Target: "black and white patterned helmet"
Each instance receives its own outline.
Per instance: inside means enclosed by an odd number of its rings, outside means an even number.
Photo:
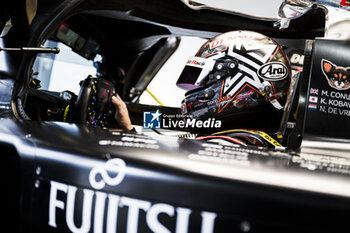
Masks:
[[[290,68],[288,60],[281,47],[274,41],[270,38],[262,34],[249,31],[232,31],[217,36],[207,41],[199,50],[195,56],[189,58],[176,84],[182,88],[188,90],[185,99],[182,103],[182,112],[188,114],[190,117],[200,119],[212,118],[221,119],[229,118],[237,123],[244,116],[245,120],[239,122],[251,123],[256,122],[255,117],[265,122],[272,120],[279,121],[276,117],[284,106],[290,81]],[[251,116],[253,113],[257,117]]]

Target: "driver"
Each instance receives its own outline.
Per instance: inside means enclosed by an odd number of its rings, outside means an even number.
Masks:
[[[118,94],[115,94],[112,98],[112,102],[116,109],[115,118],[115,128],[124,130],[128,130],[130,131],[134,129],[131,123],[130,116],[129,118],[129,113],[127,107],[125,103]]]
[[[222,139],[243,145],[269,146],[268,143],[274,140],[266,133],[273,134],[278,130],[287,96],[287,92],[290,82],[290,68],[288,60],[281,47],[270,38],[259,33],[248,31],[231,31],[217,36],[207,41],[194,56],[189,58],[176,84],[187,91],[181,107],[182,114],[191,119],[202,120],[213,118],[222,122],[219,132],[213,132],[196,138],[202,140]],[[125,104],[117,95],[112,101],[118,110],[119,121],[125,129],[132,128]]]
[[[283,112],[283,108],[286,102],[288,89],[290,84],[290,66],[288,60],[281,47],[270,38],[262,34],[250,31],[234,31],[221,34],[207,41],[194,56],[189,58],[177,82],[177,86],[187,90],[181,107],[182,113],[193,119],[204,120],[211,118],[222,121],[220,132],[214,132],[208,136],[200,138],[204,140],[210,140],[218,138],[230,141],[234,138],[248,144],[259,146],[268,146],[269,143],[274,142],[275,146],[279,144],[267,134],[275,134],[278,130]]]

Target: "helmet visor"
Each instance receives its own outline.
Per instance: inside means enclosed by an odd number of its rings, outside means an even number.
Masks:
[[[203,81],[206,77],[212,70],[215,63],[212,59],[208,59],[199,57],[190,57],[185,66],[176,84],[177,86],[186,90],[190,90],[203,86]]]

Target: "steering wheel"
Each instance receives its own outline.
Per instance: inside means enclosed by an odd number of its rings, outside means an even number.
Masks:
[[[115,108],[111,101],[112,97],[115,93],[115,89],[113,84],[101,78],[95,78],[90,75],[83,81],[82,80],[81,87],[75,107],[75,113],[73,118],[76,123],[80,124],[84,124],[88,125],[92,127],[107,128],[111,126],[114,119],[115,113]]]

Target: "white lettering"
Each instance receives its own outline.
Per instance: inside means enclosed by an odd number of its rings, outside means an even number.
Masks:
[[[340,100],[334,99],[329,99],[328,102],[329,105],[339,107],[343,107],[350,108],[350,102]]]
[[[198,128],[202,128],[203,125],[203,121],[197,121],[196,124],[197,129]]]
[[[220,120],[216,120],[213,118],[208,118],[208,119],[204,121],[203,120],[199,120],[192,118],[194,119],[178,120],[173,120],[169,119],[167,120],[163,119],[163,128],[170,128],[172,127],[177,128],[175,127],[184,128],[188,128],[190,127],[195,128],[193,127],[202,128],[211,128],[215,127],[216,128],[220,128],[221,126],[221,122]]]
[[[106,193],[100,192],[96,192],[96,201],[94,219],[94,233],[102,233],[103,231],[103,222],[104,216],[105,202],[107,195]]]
[[[320,106],[319,109],[320,112],[326,112],[326,107],[322,106]]]
[[[165,213],[170,216],[173,216],[174,214],[174,207],[171,206],[167,204],[159,203],[160,204],[155,204],[151,207],[147,213],[146,218],[147,223],[151,230],[156,233],[170,233],[170,231],[161,224],[158,219],[158,215],[161,213]]]
[[[216,121],[215,124],[215,128],[221,128],[221,123],[223,122],[219,121]]]
[[[121,197],[120,201],[121,205],[125,205],[129,207],[128,213],[127,228],[127,233],[137,233],[138,225],[139,210],[141,209],[145,211],[146,211],[150,208],[151,204],[150,202],[126,197]]]
[[[205,128],[209,128],[210,127],[211,119],[210,118],[206,120],[203,122],[203,127]]]
[[[162,127],[164,128],[168,128],[171,126],[166,124],[168,122],[164,119],[166,118],[163,118],[163,122]],[[169,123],[169,120],[168,121]]]
[[[56,209],[64,210],[66,223],[70,231],[74,233],[84,233],[92,231],[96,233],[103,233],[105,228],[106,233],[116,233],[118,224],[118,208],[128,207],[126,226],[126,233],[138,233],[140,210],[145,211],[146,215],[145,221],[150,230],[156,233],[170,233],[171,231],[159,221],[159,216],[165,214],[169,216],[169,221],[175,221],[175,233],[188,233],[190,217],[192,210],[190,209],[179,207],[175,209],[172,205],[161,203],[156,203],[152,205],[150,201],[141,200],[128,197],[109,194],[103,192],[86,189],[79,190],[75,186],[63,184],[55,181],[50,181],[51,186],[50,190],[49,211],[49,225],[57,229],[56,216]],[[201,225],[201,233],[213,233],[217,214],[215,213],[203,211],[201,215],[202,220]],[[65,200],[58,200],[58,196],[63,199],[64,195],[58,195],[59,191],[65,194]],[[76,206],[82,206],[77,214]],[[76,219],[76,216],[81,216],[81,219]],[[75,225],[79,222],[80,226]],[[92,210],[95,213],[92,215]],[[77,192],[79,196],[77,199]]]
[[[203,211],[202,213],[201,211],[202,220],[201,233],[213,233],[214,231],[214,222],[217,216],[217,214],[215,213]]]
[[[329,107],[328,109],[328,113],[334,114],[337,115],[338,111],[338,109],[336,108]]]
[[[193,127],[191,128],[195,127],[195,124],[196,120],[194,119],[189,119],[188,118],[186,127],[188,128],[189,127]]]
[[[185,123],[184,121],[179,121],[179,127],[182,128],[184,127]]]
[[[75,202],[75,200],[77,188],[73,186],[68,186],[67,203],[66,216],[66,220],[68,227],[72,232],[77,233],[85,233],[89,232],[91,224],[90,220],[91,218],[92,201],[94,193],[92,190],[86,189],[83,190],[84,196],[83,200],[82,215],[82,222],[80,228],[77,227],[74,222]]]
[[[176,228],[176,232],[174,233],[188,233],[189,217],[192,211],[191,210],[186,208],[179,207],[177,208],[176,209],[177,215]]]
[[[297,54],[293,54],[290,60],[292,64],[293,63],[298,63],[299,65],[303,65],[304,59],[304,55]]]
[[[350,116],[350,111],[346,109],[339,109],[339,114],[342,115]]]
[[[117,221],[118,212],[118,208],[120,197],[116,195],[110,194],[108,196],[108,204],[107,223],[107,233],[116,233]]]
[[[133,137],[125,136],[120,139],[123,141],[130,142],[141,143],[152,144],[156,144],[157,142],[156,140],[145,138],[139,138]]]
[[[51,188],[50,189],[50,193],[49,212],[49,225],[56,228],[57,227],[56,222],[56,208],[64,209],[64,202],[59,200],[57,200],[57,194],[58,190],[63,191],[61,192],[67,193],[68,187],[67,189],[67,185],[53,181],[50,181]]]
[[[350,95],[346,93],[343,93],[332,91],[330,94],[331,97],[339,99],[350,100]]]

